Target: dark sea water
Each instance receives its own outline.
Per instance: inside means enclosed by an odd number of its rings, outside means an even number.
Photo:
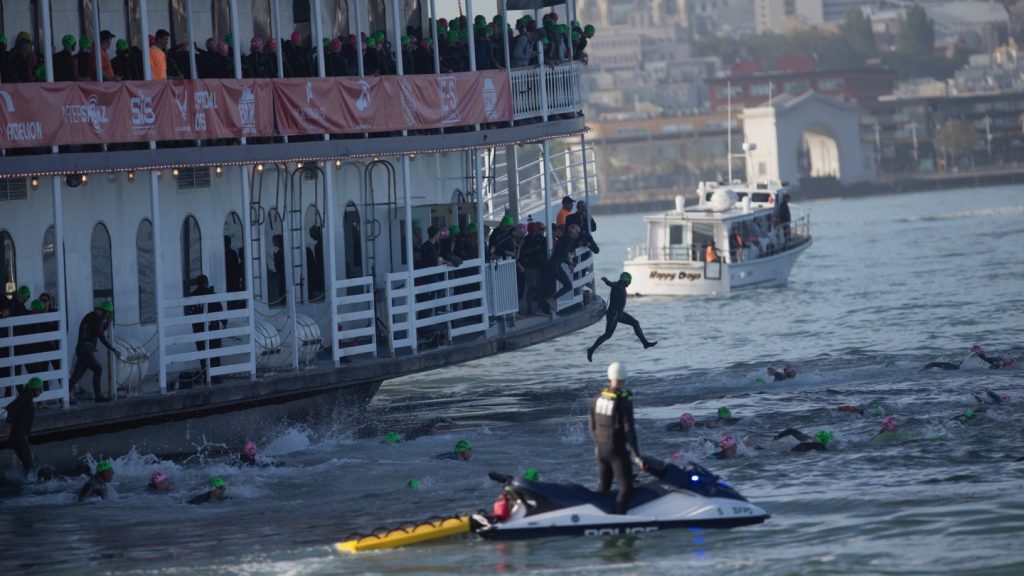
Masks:
[[[627,308],[660,345],[645,352],[629,331],[620,329],[588,365],[584,350],[603,328],[598,325],[546,345],[386,384],[367,410],[356,412],[340,405],[335,422],[282,423],[251,432],[264,453],[290,466],[240,470],[218,462],[174,463],[132,453],[116,459],[115,498],[83,504],[73,502],[81,478],[53,481],[0,497],[0,574],[374,574],[380,573],[679,574],[1024,574],[1024,462],[1013,462],[1024,455],[1024,370],[918,371],[929,360],[961,360],[974,342],[1001,356],[1024,356],[1024,192],[1019,187],[948,191],[809,203],[815,245],[801,257],[787,287],[699,299],[632,299]],[[751,439],[736,458],[708,465],[773,516],[766,524],[727,531],[673,530],[637,537],[561,538],[510,543],[456,539],[406,549],[343,557],[329,546],[351,532],[435,515],[489,508],[499,488],[486,477],[489,470],[518,473],[533,465],[545,480],[594,483],[592,448],[584,429],[587,403],[603,386],[606,365],[616,359],[628,364],[644,454],[666,458],[680,451],[705,463],[722,433]],[[617,276],[628,245],[642,241],[641,215],[599,218],[600,273]],[[440,415],[455,420],[457,430],[394,445],[350,432],[356,425],[376,421],[381,431],[404,428]],[[735,426],[685,435],[663,430],[683,410],[708,419],[723,405],[742,419]],[[835,433],[832,451],[798,454],[772,435],[786,426]],[[828,410],[843,403],[871,407],[898,418],[904,438],[894,443],[872,443],[881,417],[843,414]],[[975,405],[974,394],[988,389],[1013,397],[1011,405],[991,407],[967,425],[950,419]],[[182,504],[215,474],[226,479],[229,501],[198,507]],[[168,472],[177,488],[168,496],[148,495],[143,486],[154,467]],[[476,450],[470,463],[432,460],[464,437]],[[766,366],[796,365],[798,378],[780,383],[759,383]],[[405,487],[412,477],[421,481],[418,490]]]

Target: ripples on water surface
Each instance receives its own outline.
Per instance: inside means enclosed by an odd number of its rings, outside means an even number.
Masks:
[[[71,502],[81,479],[52,482],[0,498],[0,574],[51,573],[232,574],[441,573],[713,574],[1024,573],[1024,462],[1020,418],[1024,409],[1023,370],[919,373],[919,366],[933,359],[958,360],[975,341],[1000,354],[1024,355],[1024,197],[1019,188],[994,188],[810,203],[815,244],[798,262],[787,287],[714,298],[682,300],[643,298],[630,300],[629,309],[660,344],[647,352],[622,328],[589,365],[583,351],[602,329],[598,326],[535,348],[386,384],[365,414],[351,417],[382,422],[381,430],[443,414],[457,420],[460,430],[392,446],[331,431],[338,426],[295,426],[257,435],[267,452],[295,465],[283,469],[235,470],[222,464],[178,465],[132,454],[117,459],[116,499],[79,505]],[[680,451],[704,459],[722,432],[751,436],[761,447],[710,467],[774,516],[764,525],[726,531],[668,531],[639,538],[553,539],[511,543],[455,541],[349,558],[336,556],[326,545],[353,531],[439,514],[489,507],[499,488],[485,477],[488,470],[519,472],[536,465],[545,479],[594,483],[592,449],[584,427],[586,403],[601,388],[606,363],[618,359],[628,362],[639,421],[641,450],[663,458]],[[641,216],[600,217],[600,273],[617,276],[626,246],[642,241]],[[903,431],[920,438],[888,445],[871,444],[879,418],[830,413],[826,407],[845,403],[878,406],[901,421]],[[663,425],[684,410],[708,418],[723,404],[743,419],[734,428],[683,435],[664,432]],[[835,451],[793,455],[787,443],[770,441],[772,433],[786,426],[835,432]],[[966,427],[949,419],[973,405],[973,393],[987,388],[1015,396],[1014,405],[992,408]],[[190,507],[181,503],[213,475],[224,475],[232,498],[219,506]],[[171,496],[151,496],[141,490],[154,466],[169,472],[177,487]],[[758,384],[766,364],[796,363],[800,376],[783,384]],[[462,436],[473,441],[476,456],[468,463],[432,461]],[[422,480],[418,490],[404,487],[410,477]]]

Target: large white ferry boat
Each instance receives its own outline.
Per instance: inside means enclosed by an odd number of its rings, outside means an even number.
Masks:
[[[30,62],[45,81],[1,78],[0,100],[0,290],[23,310],[46,292],[53,305],[0,318],[0,408],[8,404],[32,376],[47,382],[32,437],[39,462],[66,463],[90,454],[119,456],[130,448],[161,454],[194,451],[199,443],[233,445],[281,423],[358,411],[385,380],[540,343],[589,325],[601,317],[604,303],[590,296],[594,262],[586,248],[576,250],[572,291],[558,302],[558,316],[520,318],[516,260],[486,258],[487,234],[502,218],[551,224],[562,195],[595,201],[596,170],[582,115],[578,59],[544,63],[546,43],[536,42],[539,62],[515,68],[492,34],[439,35],[432,2],[198,2],[135,0],[120,3],[41,0],[1,13],[4,36],[17,40],[0,74],[15,74]],[[113,304],[112,340],[119,355],[100,350],[102,404],[91,401],[91,373],[78,383],[79,403],[71,407],[69,388],[82,317],[107,301]],[[472,247],[465,257],[416,267],[413,259],[429,228],[448,229]],[[79,35],[97,45],[91,81],[53,82],[67,56],[49,47],[74,45]],[[126,40],[124,54],[143,72],[140,81],[105,77],[114,40]],[[488,38],[499,65],[478,70],[473,37]],[[438,42],[464,64],[464,72],[441,68]],[[230,76],[208,79],[199,72],[216,55]],[[405,55],[412,29],[420,31],[420,59]],[[348,53],[347,75],[327,73]],[[305,77],[287,59],[295,56],[310,66]],[[11,451],[0,452],[0,472],[14,462]],[[207,276],[212,290],[199,296],[199,276]],[[148,57],[152,42],[168,61]],[[536,9],[510,14],[501,6],[501,22]],[[466,0],[467,22],[476,21],[471,0]],[[576,19],[560,4],[562,23]],[[169,77],[173,59],[183,79]],[[513,32],[495,23],[498,38]],[[418,75],[403,71],[414,61]]]
[[[750,185],[710,183],[701,183],[698,188],[698,204],[687,207],[682,196],[676,197],[674,210],[645,217],[646,240],[643,244],[631,247],[623,268],[633,276],[631,292],[642,295],[693,296],[727,294],[736,290],[784,285],[796,260],[812,243],[809,228],[809,215],[792,214],[789,223],[780,218],[783,203],[789,203],[785,186],[765,184]]]

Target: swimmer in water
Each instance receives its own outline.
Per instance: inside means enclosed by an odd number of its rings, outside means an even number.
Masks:
[[[1012,403],[1012,397],[1007,394],[998,394],[990,390],[985,390],[985,396],[976,393],[974,397],[977,403],[981,405],[988,404],[1003,405]]]
[[[631,326],[645,349],[655,346],[657,342],[647,340],[639,323],[636,319],[624,311],[627,296],[626,289],[630,285],[632,277],[628,272],[623,272],[617,282],[611,282],[605,276],[600,279],[611,288],[606,316],[606,325],[605,332],[597,338],[591,347],[587,349],[587,355],[588,361],[592,361],[593,354],[601,344],[612,337],[618,324],[621,323]]]
[[[684,412],[679,417],[678,421],[670,423],[665,427],[666,431],[677,431],[688,432],[695,426],[696,422],[692,414],[688,412]]]
[[[887,442],[900,439],[901,437],[897,420],[891,416],[885,416],[881,422],[881,428],[878,434],[872,438],[871,442]]]
[[[158,470],[154,470],[151,475],[149,483],[147,486],[148,491],[155,493],[171,492],[171,486],[169,478],[162,472]]]
[[[253,441],[247,440],[244,444],[242,449],[235,459],[234,464],[243,467],[249,466],[266,467],[275,467],[284,466],[284,464],[263,458],[257,459],[257,446]]]
[[[695,427],[708,428],[714,428],[726,425],[734,425],[741,419],[732,416],[731,410],[727,407],[722,406],[717,411],[717,418],[713,420],[697,421],[694,425]]]
[[[925,371],[934,368],[940,368],[944,370],[959,370],[968,359],[972,358],[977,358],[988,364],[990,369],[995,369],[1014,368],[1018,366],[1018,362],[1016,358],[1009,357],[1005,358],[987,355],[979,345],[973,345],[968,356],[958,363],[950,362],[933,362],[925,365],[920,371]]]
[[[108,494],[108,485],[112,480],[114,473],[112,460],[108,459],[102,459],[96,465],[96,471],[79,490],[78,497],[79,502],[91,497],[95,497],[106,498]]]
[[[736,438],[731,435],[726,435],[721,438],[718,444],[719,451],[712,454],[709,457],[720,460],[736,456],[738,448],[738,444]]]
[[[799,443],[793,447],[791,451],[796,452],[821,451],[828,451],[827,447],[832,440],[834,436],[832,432],[824,430],[820,430],[815,433],[813,437],[809,436],[798,430],[793,428],[787,428],[774,436],[773,440],[778,440],[790,436],[796,439]]]
[[[224,481],[221,477],[216,477],[211,480],[209,490],[188,500],[187,504],[194,505],[199,505],[212,502],[219,502],[225,499],[226,486]]]
[[[773,381],[777,382],[789,379],[795,378],[797,374],[796,368],[791,364],[787,364],[781,371],[773,367],[769,367],[765,370],[769,376],[773,377]]]
[[[471,459],[473,452],[470,443],[466,440],[459,440],[456,444],[453,451],[440,454],[434,457],[435,459],[444,460],[467,461]]]
[[[951,420],[959,422],[962,424],[965,424],[974,420],[984,412],[984,408],[980,408],[976,409],[968,409],[962,414],[957,415],[951,418]]]

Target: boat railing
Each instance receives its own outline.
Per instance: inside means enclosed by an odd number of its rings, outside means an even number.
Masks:
[[[411,275],[407,272],[390,273],[386,277],[385,296],[389,334],[389,345],[392,355],[403,349],[411,349],[414,354],[419,350],[419,340],[441,344],[450,343],[456,337],[477,333],[485,333],[489,327],[484,281],[479,258],[465,261],[458,266],[444,265],[416,270]]]
[[[362,354],[377,355],[377,339],[375,301],[375,296],[372,275],[358,278],[339,280],[334,283],[334,304],[332,318],[333,322],[334,340],[332,356],[336,364],[344,358],[348,358]]]
[[[513,97],[514,120],[518,120],[577,112],[581,109],[580,86],[580,63],[576,61],[552,66],[545,65],[512,69],[509,73]]]
[[[63,311],[11,317],[0,319],[0,407],[5,406],[16,398],[16,386],[25,386],[32,377],[43,379],[46,389],[35,401],[63,400],[67,407],[68,389],[66,382],[67,368],[61,364],[66,362],[67,339],[60,327]]]
[[[545,167],[542,155],[535,160],[518,165],[518,180],[517,185],[519,213],[521,217],[532,216],[542,212],[544,208],[544,179],[546,170],[550,170],[552,189],[548,196],[551,207],[559,205],[563,196],[572,196],[580,201],[580,192],[586,190],[592,199],[598,195],[597,170],[596,155],[593,147],[588,146],[585,157],[580,148],[571,147],[559,152],[549,154],[548,166]],[[485,221],[499,221],[506,213],[509,204],[508,191],[508,174],[502,163],[501,169],[495,170],[493,186],[485,196]]]
[[[646,244],[641,244],[628,247],[627,254],[629,259],[656,259],[662,261],[680,261],[685,262],[693,260],[691,252],[691,246],[687,245],[672,245],[664,246],[659,249],[652,255]]]
[[[570,270],[570,277],[572,284],[572,290],[561,297],[556,303],[556,307],[559,312],[580,304],[585,304],[589,297],[584,296],[587,290],[593,292],[595,279],[594,270],[594,255],[587,247],[579,247],[572,254],[573,265]]]
[[[519,302],[517,272],[517,261],[511,257],[488,262],[486,269],[487,293],[488,297],[487,302],[488,314],[491,318],[495,318],[517,313],[519,309]]]
[[[164,300],[159,349],[160,363],[160,392],[167,392],[167,379],[175,365],[180,373],[192,368],[195,375],[192,380],[203,379],[207,385],[225,375],[245,374],[252,378],[256,377],[256,367],[252,301],[251,292],[231,292]],[[179,375],[181,383],[187,381]]]

